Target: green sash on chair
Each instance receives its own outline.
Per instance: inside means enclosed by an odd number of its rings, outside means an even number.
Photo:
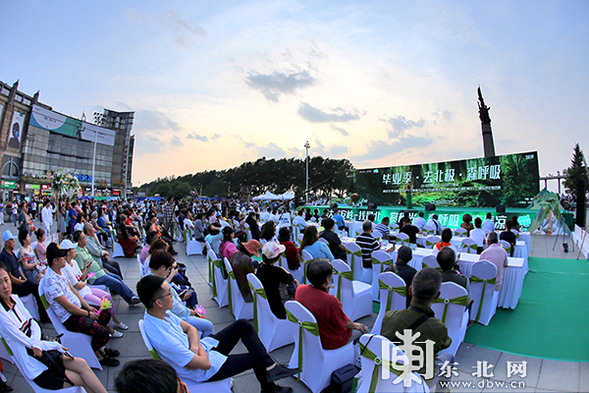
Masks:
[[[253,301],[254,323],[254,327],[257,333],[259,331],[258,328],[257,303],[257,295],[260,295],[262,298],[267,300],[267,296],[264,288],[260,288],[258,289],[256,288],[248,281],[249,286],[253,292]]]
[[[210,262],[209,265],[210,273],[209,273],[212,278],[212,289],[213,297],[219,296],[218,295],[214,270],[211,265],[212,264],[216,265],[221,270],[221,266],[222,260],[218,259],[214,260],[209,256],[211,255],[207,255],[208,258]]]
[[[477,255],[477,246],[478,248],[477,244],[471,244],[473,245],[469,245],[465,248],[467,248],[467,250],[473,250],[475,255],[476,253]]]
[[[455,298],[447,299],[442,298],[440,297],[432,302],[435,303],[444,303],[444,309],[442,319],[441,318],[442,323],[445,323],[447,314],[448,306],[450,303],[465,306],[467,305],[468,294],[463,296],[460,296]]]
[[[433,246],[438,242],[430,242],[427,238],[426,241],[426,248],[431,248],[429,247],[433,248]]]
[[[485,295],[486,285],[488,283],[494,285],[496,284],[496,276],[495,278],[487,279],[481,279],[480,277],[473,275],[470,277],[471,283],[477,283],[481,282],[484,283],[480,302],[476,317],[475,322],[479,322],[480,316],[482,309]]]
[[[342,276],[350,281],[353,281],[353,275],[352,271],[342,272],[338,271],[337,269],[333,268],[334,273],[338,276],[338,281],[337,296],[336,294],[337,299],[341,302],[341,280]]]
[[[231,283],[230,281],[231,279],[236,280],[236,278],[233,270],[229,271],[227,271],[229,277],[227,285],[228,289],[228,307],[229,311],[233,316],[232,297]]]
[[[350,266],[350,268],[353,276],[354,270],[354,256],[360,256],[358,257],[362,258],[362,251],[360,250],[352,252],[346,248],[346,254],[352,254]]]
[[[13,352],[12,351],[6,342],[4,338],[5,337],[0,337],[1,340],[5,348],[10,356],[14,356]]]
[[[45,294],[44,294],[40,296],[40,298],[41,300],[45,310],[48,310],[50,306],[46,298]]]
[[[435,267],[432,267],[439,272],[442,272],[442,268],[439,266]],[[428,265],[422,262],[422,268],[430,267]]]
[[[360,348],[360,352],[362,356],[374,362],[374,367],[371,378],[370,385],[368,392],[371,393],[376,393],[376,388],[378,381],[379,372],[383,366],[387,368],[391,373],[400,377],[402,376],[404,370],[399,370],[394,367],[394,363],[392,363],[390,359],[383,359],[378,357],[366,346],[359,342]],[[405,367],[405,365],[398,363],[397,366]]]
[[[392,287],[386,284],[381,280],[379,278],[379,289],[386,289],[388,290],[387,301],[385,310],[390,311],[392,300],[392,295],[393,291],[396,292],[402,296],[406,297],[407,295],[407,290],[406,286],[398,287]]]
[[[298,357],[298,367],[302,373],[303,367],[303,328],[319,338],[319,334],[320,336],[318,325],[317,323],[307,321],[303,322],[299,321],[287,308],[286,310],[287,318],[288,320],[297,324],[299,328]],[[300,382],[301,373],[298,373],[298,379]]]
[[[382,273],[384,269],[383,268],[384,266],[382,265],[386,265],[389,266],[393,264],[393,260],[392,258],[385,260],[381,262],[381,261],[373,257],[372,258],[372,264],[379,264],[380,266],[380,273]]]
[[[306,283],[306,262],[302,257],[300,254],[297,254],[299,259],[300,265],[303,270],[303,283]]]

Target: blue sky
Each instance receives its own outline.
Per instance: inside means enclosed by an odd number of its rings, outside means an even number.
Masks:
[[[229,168],[259,157],[303,157],[305,140],[311,142],[310,154],[350,159],[357,168],[418,163],[483,156],[476,92],[479,83],[490,111],[497,155],[535,150],[539,151],[541,176],[568,167],[575,141],[589,153],[586,118],[589,89],[589,2],[585,1],[447,1],[443,2],[399,1],[143,1],[139,2],[1,1],[0,80],[10,84],[19,78],[21,90],[31,95],[40,90],[40,99],[55,110],[76,117],[106,108],[120,111],[135,110],[136,147],[133,174],[134,185],[172,174],[177,176],[198,171]]]

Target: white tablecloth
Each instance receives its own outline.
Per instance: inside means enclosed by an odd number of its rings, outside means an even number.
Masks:
[[[524,258],[508,257],[508,266],[504,272],[502,288],[499,293],[498,307],[515,309],[521,296],[525,276],[524,267],[524,263],[527,267],[527,263]],[[473,254],[461,253],[460,258],[458,262],[460,267],[460,273],[470,278],[473,264],[479,260],[479,255]],[[424,256],[432,255],[432,250],[428,249],[419,248],[413,252],[413,257],[409,264],[417,270],[422,269],[422,260]],[[396,261],[396,251],[391,252],[394,261]]]

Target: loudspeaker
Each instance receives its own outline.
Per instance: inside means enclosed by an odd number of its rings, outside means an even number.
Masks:
[[[375,203],[370,203],[367,205],[368,209],[369,209],[373,210],[378,208],[378,205]]]
[[[496,208],[496,212],[499,213],[505,213],[505,206],[503,205],[498,205]]]
[[[425,210],[428,211],[434,211],[436,210],[436,206],[434,204],[430,203],[426,203],[425,206]]]

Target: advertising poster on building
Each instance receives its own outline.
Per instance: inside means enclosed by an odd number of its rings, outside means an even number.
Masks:
[[[8,147],[15,149],[20,150],[21,144],[21,138],[24,126],[25,115],[19,112],[15,111],[13,115],[12,123],[9,136],[8,137]]]
[[[53,111],[48,110],[37,105],[33,105],[30,125],[43,129],[61,134],[86,140],[93,142],[96,138],[96,142],[105,145],[114,146],[116,133],[115,131],[101,127],[97,127],[96,125],[78,120]],[[96,131],[99,134],[96,136]]]
[[[406,205],[409,195],[414,206],[423,206],[427,203],[432,203],[437,206],[458,207],[494,207],[498,205],[521,208],[529,206],[539,191],[539,172],[537,151],[500,156],[404,166],[366,169],[356,170],[354,176],[354,191],[368,203],[386,206]]]

